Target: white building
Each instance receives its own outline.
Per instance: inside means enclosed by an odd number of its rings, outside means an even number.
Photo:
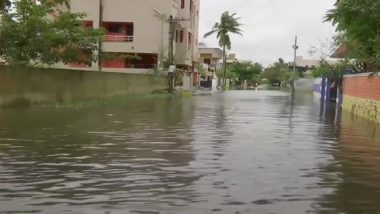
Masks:
[[[206,64],[209,70],[214,72],[222,68],[222,60],[223,54],[221,49],[219,48],[213,48],[203,47],[199,47],[199,63],[204,64]]]
[[[79,64],[75,63],[68,65],[57,65],[58,67],[91,70],[98,70],[116,72],[141,73],[147,73],[152,71],[155,67],[168,60],[169,43],[170,38],[169,28],[170,16],[176,24],[175,31],[173,34],[173,43],[174,63],[182,67],[190,70],[194,61],[197,61],[198,53],[198,38],[199,18],[200,0],[71,0],[70,10],[73,12],[87,13],[83,21],[85,27],[92,27],[94,28],[103,27],[107,32],[101,46],[102,55],[111,55],[116,57],[106,59],[101,62],[91,62]],[[139,56],[134,59],[125,59],[126,55]],[[61,10],[68,10],[64,5]]]
[[[296,66],[299,67],[309,68],[311,69],[316,68],[320,66],[321,59],[307,59],[301,56],[297,56],[296,59]],[[326,59],[326,61],[327,63],[332,65],[335,64],[339,62],[339,60],[333,59]]]

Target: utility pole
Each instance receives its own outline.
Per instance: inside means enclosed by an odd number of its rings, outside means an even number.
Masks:
[[[168,92],[171,93],[174,91],[175,79],[175,75],[174,56],[174,39],[177,28],[177,23],[175,19],[173,19],[173,16],[170,16],[169,19],[169,41],[168,54],[168,58],[169,66],[172,68],[169,68],[168,79],[169,88],[168,86]]]
[[[294,52],[294,56],[293,69],[293,73],[291,83],[291,87],[292,97],[296,96],[295,95],[295,80],[296,70],[296,66],[297,50],[298,49],[297,42],[297,36],[295,36],[295,42],[293,46]]]
[[[190,19],[185,19],[173,18],[173,16],[169,16],[169,21],[168,19],[169,25],[169,48],[168,59],[169,65],[174,67],[175,69],[174,60],[174,41],[176,32],[180,25],[179,23],[183,21],[190,21]],[[169,72],[168,79],[169,77],[169,91],[170,93],[174,91],[173,85],[175,85],[175,70],[174,68],[174,72]]]
[[[179,22],[184,21],[190,21],[190,19],[184,19],[174,18],[171,14],[166,20],[166,15],[154,8],[153,9],[158,17],[160,18],[161,22],[161,53],[160,60],[162,64],[163,58],[163,24],[165,20],[168,23],[169,27],[168,56],[169,71],[168,74],[168,90],[170,93],[174,91],[175,72],[174,57],[174,41],[177,29],[178,29],[180,25]]]
[[[169,19],[169,52],[168,57],[169,65],[173,65],[174,63],[174,41],[175,33],[177,29],[177,26],[178,24],[176,19],[173,19],[173,16],[170,16]]]

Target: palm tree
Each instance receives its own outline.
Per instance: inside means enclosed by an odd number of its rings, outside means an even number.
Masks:
[[[226,48],[230,51],[231,47],[230,33],[241,35],[242,35],[242,32],[240,28],[238,28],[242,25],[237,21],[241,18],[235,18],[236,13],[234,13],[230,15],[228,11],[225,11],[222,15],[220,21],[220,23],[215,23],[211,31],[205,34],[204,37],[205,38],[211,35],[216,33],[217,35],[217,39],[219,39],[219,46],[223,48],[223,75],[224,81],[223,85],[225,86],[226,84]]]

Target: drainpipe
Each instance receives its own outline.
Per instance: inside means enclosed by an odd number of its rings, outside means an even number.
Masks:
[[[98,43],[99,46],[98,51],[98,67],[99,71],[102,71],[102,46],[103,38],[101,38]],[[99,0],[99,21],[98,19],[99,24],[99,28],[101,27],[103,19],[103,0]]]

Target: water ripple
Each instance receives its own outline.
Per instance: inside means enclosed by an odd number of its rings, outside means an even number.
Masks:
[[[49,109],[3,109],[0,132],[0,213],[190,213],[376,213],[380,211],[380,169],[380,132],[374,125],[343,115],[342,121],[336,123],[334,118],[321,118],[318,104],[311,97],[300,97],[293,101],[288,94],[280,92],[220,92],[210,96],[179,99],[160,97],[131,102],[117,107],[107,106],[89,110],[77,111]]]

